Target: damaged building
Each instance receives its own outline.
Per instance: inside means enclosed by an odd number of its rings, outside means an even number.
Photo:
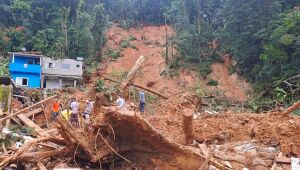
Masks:
[[[11,59],[10,63],[9,68],[10,75],[17,86],[32,88],[36,88],[59,89],[65,87],[76,86],[81,79],[82,81],[83,67],[83,60],[65,59],[59,59],[55,60],[45,56],[28,53],[11,53]]]
[[[41,80],[43,88],[52,89],[59,89],[64,87],[77,86],[77,84],[81,79],[82,81],[83,67],[83,62],[81,61],[70,59],[62,59],[54,60],[48,57],[43,57],[42,65],[42,73]]]

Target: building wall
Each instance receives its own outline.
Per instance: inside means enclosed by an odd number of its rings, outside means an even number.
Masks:
[[[48,57],[43,57],[42,66],[42,74],[45,75],[57,75],[69,77],[75,77],[82,78],[83,71],[82,67],[84,62],[71,59],[62,59],[54,60]],[[49,68],[49,63],[52,63],[53,67],[54,68]]]
[[[9,71],[12,78],[16,83],[17,81],[16,77],[27,78],[28,80],[28,86],[24,86],[24,87],[35,88],[40,88],[41,68],[40,62],[40,58],[38,57],[30,57],[30,55],[23,56],[18,54],[14,54],[12,58],[11,57],[11,62],[9,66]],[[28,61],[33,61],[33,64],[28,64]]]
[[[74,84],[74,80],[65,79],[61,78],[63,79],[49,79],[45,80],[46,82],[46,88],[49,89],[60,89],[66,86],[73,86]]]
[[[16,78],[19,77],[28,78],[28,87],[31,88],[40,88],[40,75],[38,74],[25,73],[19,72],[15,72],[11,73],[11,76],[16,83]]]

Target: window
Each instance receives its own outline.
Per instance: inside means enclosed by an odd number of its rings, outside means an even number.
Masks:
[[[28,63],[26,64],[30,65],[34,65],[34,61],[32,60],[28,60]]]
[[[81,68],[81,65],[77,64],[76,67],[77,68]]]
[[[62,64],[62,69],[70,69],[70,64]]]
[[[54,67],[54,63],[47,63],[49,64],[45,67],[48,68],[53,69]]]
[[[28,86],[28,78],[18,77],[16,79],[16,84],[20,86]]]

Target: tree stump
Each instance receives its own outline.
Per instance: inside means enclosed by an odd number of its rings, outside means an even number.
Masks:
[[[184,110],[182,124],[182,128],[184,132],[185,137],[185,141],[187,145],[190,144],[192,144],[194,139],[193,124],[193,112],[191,111]]]

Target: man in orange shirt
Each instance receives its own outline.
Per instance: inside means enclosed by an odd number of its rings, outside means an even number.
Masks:
[[[58,99],[56,99],[52,106],[52,120],[55,120],[59,114],[59,109],[60,105],[59,104]]]

